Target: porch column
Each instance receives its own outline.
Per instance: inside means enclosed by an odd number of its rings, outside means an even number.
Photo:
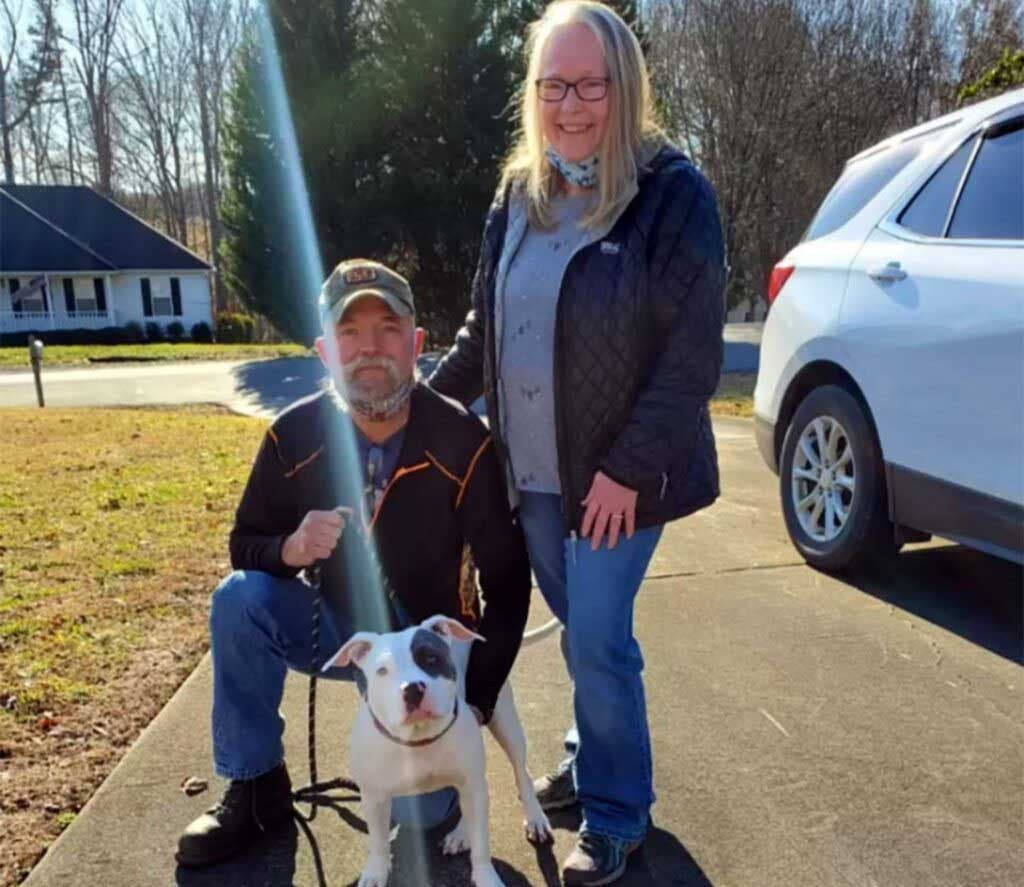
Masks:
[[[43,273],[43,278],[44,300],[46,305],[49,321],[50,329],[53,330],[57,329],[55,308],[53,294],[50,288],[49,278],[47,274]]]

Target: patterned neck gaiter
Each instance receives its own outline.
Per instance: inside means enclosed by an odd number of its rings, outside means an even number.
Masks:
[[[549,146],[546,150],[546,156],[550,163],[562,176],[565,180],[576,186],[589,189],[595,187],[598,181],[598,170],[600,159],[598,154],[594,154],[584,160],[577,163],[566,160],[553,148]]]

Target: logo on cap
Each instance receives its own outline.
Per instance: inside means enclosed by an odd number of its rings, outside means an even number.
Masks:
[[[349,285],[363,284],[377,280],[378,276],[376,269],[371,266],[357,266],[344,272],[344,282]]]

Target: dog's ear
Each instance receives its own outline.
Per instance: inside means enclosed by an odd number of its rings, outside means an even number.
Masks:
[[[436,615],[422,622],[420,627],[450,640],[452,639],[464,641],[474,640],[485,642],[485,638],[467,628],[460,622],[453,618],[441,615]]]
[[[361,666],[362,661],[368,653],[379,635],[368,632],[357,632],[326,662],[322,669],[323,672],[332,667],[343,667],[353,664]]]

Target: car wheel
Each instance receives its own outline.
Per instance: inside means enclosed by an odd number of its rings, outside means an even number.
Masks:
[[[891,558],[899,549],[887,514],[884,466],[874,432],[862,406],[847,390],[829,384],[813,390],[796,409],[784,438],[780,463],[780,491],[785,522],[793,544],[811,566],[831,571],[852,570],[877,564]]]

